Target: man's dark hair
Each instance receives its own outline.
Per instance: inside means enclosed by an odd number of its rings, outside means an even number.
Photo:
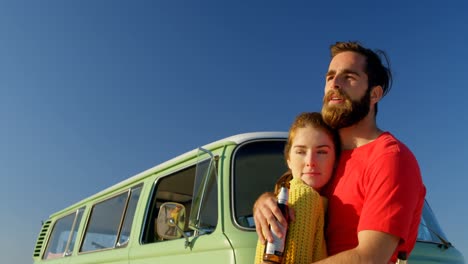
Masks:
[[[372,87],[380,85],[383,90],[383,97],[390,91],[392,84],[392,74],[390,68],[390,62],[385,52],[381,50],[372,50],[364,47],[358,42],[354,42],[337,42],[330,46],[330,50],[332,58],[338,54],[343,52],[350,51],[358,53],[362,55],[366,58],[366,65],[364,70],[368,77],[368,91],[369,93]],[[381,57],[385,60],[387,66],[384,66],[382,62]],[[377,103],[375,106],[375,114],[377,114]]]

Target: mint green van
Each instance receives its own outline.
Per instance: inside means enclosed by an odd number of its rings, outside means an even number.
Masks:
[[[145,171],[51,215],[42,225],[33,254],[34,263],[64,263],[68,264],[89,263],[124,263],[129,264],[160,263],[253,263],[257,240],[252,213],[253,203],[261,193],[272,190],[276,179],[287,169],[283,157],[283,149],[288,134],[284,132],[256,132],[237,135],[220,140],[191,151]],[[465,263],[462,255],[446,238],[436,220],[428,204],[426,204],[419,230],[418,242],[409,260],[410,264],[425,263]]]

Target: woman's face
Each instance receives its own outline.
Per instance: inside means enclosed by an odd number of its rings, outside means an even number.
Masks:
[[[294,178],[300,178],[305,183],[318,191],[330,180],[333,170],[336,156],[335,154],[334,143],[331,137],[322,129],[318,129],[308,125],[303,128],[297,128],[294,138],[292,140],[292,144],[287,162],[289,168],[292,172]]]

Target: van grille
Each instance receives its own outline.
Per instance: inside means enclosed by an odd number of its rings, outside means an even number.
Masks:
[[[46,235],[51,223],[51,220],[47,220],[42,226],[42,228],[38,238],[36,244],[34,252],[33,257],[39,257],[41,253],[41,250],[45,242]]]

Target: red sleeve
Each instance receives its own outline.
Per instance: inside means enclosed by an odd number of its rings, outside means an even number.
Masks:
[[[419,167],[415,158],[411,152],[403,146],[399,145],[394,145],[393,150],[382,155],[372,162],[365,174],[360,183],[365,195],[361,214],[358,226],[358,232],[364,230],[373,230],[385,232],[399,237],[402,239],[401,243],[407,240],[410,233],[414,219],[414,213],[417,209],[419,205],[423,186]]]

